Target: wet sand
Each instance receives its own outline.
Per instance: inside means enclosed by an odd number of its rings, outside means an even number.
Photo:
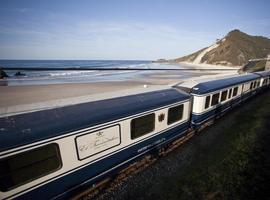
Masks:
[[[121,84],[121,82],[106,82],[104,83],[80,83],[60,84],[42,85],[20,86],[4,86],[0,87],[1,98],[0,99],[0,107],[10,106],[24,104],[34,103],[44,101],[48,101],[58,99],[70,98],[75,97],[88,95],[92,95],[102,93],[126,89],[141,85],[144,86],[138,82],[125,82],[125,84]]]

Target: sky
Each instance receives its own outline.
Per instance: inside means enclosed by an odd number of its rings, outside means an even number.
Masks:
[[[158,0],[56,0],[0,0],[0,59],[111,59],[152,60],[160,58],[174,58],[189,54],[210,45],[218,39],[224,37],[230,30],[237,29],[252,35],[260,35],[270,38],[270,0]]]

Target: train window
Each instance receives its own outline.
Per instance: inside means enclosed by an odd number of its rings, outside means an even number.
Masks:
[[[210,103],[210,96],[207,96],[206,98],[205,105],[205,109],[207,109],[209,107]]]
[[[226,90],[227,91],[223,91],[221,94],[221,102],[225,101],[227,99],[227,95],[228,91]]]
[[[214,94],[213,93],[212,99],[211,106],[213,106],[219,103],[219,98],[220,94],[218,93]]]
[[[135,139],[139,137],[149,133],[153,131],[155,126],[155,114],[153,113],[138,118],[132,119],[131,124],[131,139]]]
[[[233,97],[237,95],[238,89],[238,87],[235,87],[233,90]]]
[[[251,82],[250,87],[250,91],[253,87],[253,82]]]
[[[182,119],[183,115],[183,104],[178,106],[177,106],[170,108],[169,107],[168,113],[168,117],[167,124],[169,125]]]
[[[41,177],[49,174],[58,170],[62,167],[62,163],[60,155],[59,148],[57,144],[53,143],[45,146],[28,151],[12,156],[5,158],[0,161],[0,191],[5,192],[10,190],[14,188],[27,183]]]
[[[254,84],[253,87],[254,88],[256,88],[256,81],[252,83]]]
[[[229,91],[228,99],[230,99],[232,94],[232,87]]]

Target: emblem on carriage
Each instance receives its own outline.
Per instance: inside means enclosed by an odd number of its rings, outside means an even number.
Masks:
[[[102,133],[104,132],[100,131],[97,133],[95,134],[100,137],[101,135],[102,137]]]
[[[158,116],[158,121],[161,122],[165,119],[165,113],[164,115],[163,113]]]

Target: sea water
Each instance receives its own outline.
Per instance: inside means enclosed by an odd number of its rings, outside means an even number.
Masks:
[[[182,68],[178,65],[173,65],[154,63],[150,61],[138,60],[0,60],[0,67],[9,68],[24,68],[24,67],[37,69],[33,71],[26,71],[20,70],[21,75],[16,77],[15,73],[18,71],[10,70],[5,70],[9,76],[9,78],[5,80],[8,85],[20,85],[43,84],[68,83],[72,83],[77,82],[81,83],[88,82],[129,80],[131,79],[149,74],[155,73],[155,71],[151,71],[129,70],[127,69],[156,69],[156,68],[165,70],[171,68]],[[40,68],[55,68],[59,69],[64,68],[77,68],[77,70],[68,71],[66,70],[41,71]],[[111,71],[101,70],[105,68],[120,68],[126,70],[115,70]],[[90,69],[88,70],[81,70],[79,69]],[[95,70],[91,70],[91,68],[95,68]]]

